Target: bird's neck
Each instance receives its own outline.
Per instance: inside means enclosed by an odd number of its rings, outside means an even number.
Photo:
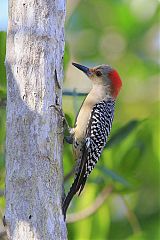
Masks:
[[[106,86],[98,84],[94,84],[89,94],[91,93],[91,94],[95,96],[95,98],[99,100],[99,101],[104,100],[108,100],[106,99],[112,98],[112,91],[109,85],[104,85]]]
[[[83,139],[86,132],[86,130],[90,116],[92,110],[95,104],[101,101],[106,100],[106,101],[111,97],[109,88],[107,86],[97,85],[93,85],[93,86],[91,90],[84,101],[80,110],[77,117],[75,127],[75,138],[78,139]]]

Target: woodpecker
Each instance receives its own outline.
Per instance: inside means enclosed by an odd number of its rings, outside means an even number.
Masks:
[[[65,219],[67,209],[73,197],[76,193],[80,194],[84,187],[87,179],[89,175],[93,169],[99,158],[106,144],[109,135],[111,130],[114,114],[115,102],[122,85],[122,82],[119,75],[115,69],[108,65],[102,65],[91,68],[75,63],[72,63],[75,67],[82,71],[88,76],[92,83],[92,87],[90,91],[82,104],[82,105],[76,118],[74,128],[71,129],[71,133],[73,141],[73,151],[76,161],[75,176],[74,181],[71,187],[69,192],[64,200],[62,208]]]

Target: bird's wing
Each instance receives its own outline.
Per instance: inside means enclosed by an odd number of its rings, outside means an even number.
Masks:
[[[84,187],[87,178],[89,174],[90,174],[98,160],[106,144],[108,136],[109,136],[111,129],[114,116],[114,107],[115,103],[112,99],[107,101],[102,101],[96,104],[95,105],[92,110],[91,115],[87,129],[86,134],[84,149],[82,157],[81,164],[79,171],[79,180],[77,186],[77,190],[80,194]]]
[[[86,132],[85,142],[83,148],[83,152],[78,169],[76,173],[76,175],[75,179],[65,200],[63,204],[63,212],[65,216],[65,214],[70,202],[74,195],[79,191],[79,195],[83,189],[88,176],[91,172],[97,162],[106,143],[108,137],[110,133],[111,128],[114,115],[114,108],[115,102],[110,99],[106,101],[105,100],[101,101],[94,106],[91,112],[91,114]]]

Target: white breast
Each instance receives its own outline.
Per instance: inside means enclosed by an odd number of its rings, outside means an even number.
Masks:
[[[90,115],[94,105],[100,101],[108,98],[109,96],[106,95],[106,89],[103,87],[105,86],[93,86],[92,90],[90,92],[86,98],[81,108],[77,117],[76,125],[74,130],[75,134],[75,139],[81,141],[85,136],[86,132],[86,128],[87,128],[90,117]]]

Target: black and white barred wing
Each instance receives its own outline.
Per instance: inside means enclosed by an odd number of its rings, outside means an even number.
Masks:
[[[85,146],[87,154],[86,159],[86,167],[85,165],[86,171],[86,175],[88,176],[94,167],[98,160],[106,144],[108,137],[110,133],[114,116],[114,109],[115,103],[112,99],[107,101],[102,101],[96,104],[93,108],[90,119],[86,134],[86,141]]]
[[[80,165],[79,170],[76,174],[76,178],[78,178],[77,185],[77,190],[80,194],[83,189],[88,176],[91,172],[98,160],[106,144],[108,136],[109,136],[111,129],[114,116],[114,109],[115,103],[112,99],[107,101],[102,101],[96,104],[95,105],[92,110],[86,133],[86,141],[85,141],[83,153]]]
[[[108,136],[109,136],[112,125],[112,123],[114,115],[114,106],[115,104],[113,100],[109,100],[107,101],[102,101],[96,104],[95,105],[92,110],[87,129],[86,134],[85,142],[83,148],[83,152],[82,157],[80,161],[80,164],[78,164],[78,167],[74,181],[67,196],[64,201],[63,206],[63,210],[64,216],[66,215],[66,211],[73,196],[79,191],[79,195],[83,189],[86,182],[88,176],[91,172],[98,160],[100,156],[107,141]]]

